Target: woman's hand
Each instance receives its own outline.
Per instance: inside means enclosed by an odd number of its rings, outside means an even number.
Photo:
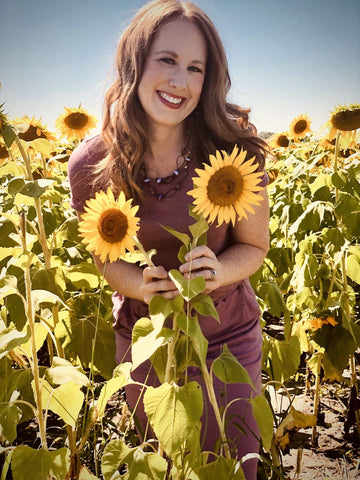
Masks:
[[[186,279],[193,278],[201,276],[206,280],[206,287],[205,292],[207,294],[221,286],[222,267],[215,254],[212,250],[205,245],[201,245],[188,252],[185,258],[185,263],[181,265],[179,269]]]
[[[142,292],[142,296],[145,302],[145,303],[149,304],[152,298],[156,295],[161,295],[168,299],[174,299],[179,293],[179,292],[174,283],[169,279],[168,274],[164,267],[160,266],[155,267],[146,267],[143,271],[143,283],[141,288]]]

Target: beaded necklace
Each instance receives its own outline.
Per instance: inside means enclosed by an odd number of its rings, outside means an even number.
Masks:
[[[176,169],[174,169],[171,175],[164,177],[150,178],[147,173],[145,165],[143,163],[141,168],[141,172],[143,179],[143,184],[150,194],[160,200],[174,196],[175,194],[180,188],[185,179],[187,178],[189,165],[190,165],[191,158],[185,154],[181,154],[177,159],[177,164],[182,157],[183,161]],[[161,188],[164,185],[168,185],[171,187],[164,192]],[[176,184],[174,184],[174,180],[178,180]],[[160,189],[156,189],[156,186],[160,186]]]

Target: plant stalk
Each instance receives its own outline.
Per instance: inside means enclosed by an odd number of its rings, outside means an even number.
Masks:
[[[51,268],[51,254],[47,244],[46,236],[41,205],[40,198],[34,198],[34,202],[37,215],[38,222],[39,228],[39,241],[42,247],[46,269]],[[26,173],[26,177],[28,181],[33,181],[33,177],[29,158],[24,149],[18,136],[16,134],[15,138],[15,142],[23,158],[25,165]]]
[[[224,450],[226,460],[227,459],[231,459],[231,455],[228,441],[226,437],[224,425],[222,421],[217,401],[214,389],[213,381],[211,376],[205,364],[204,365],[202,361],[201,368],[208,395],[209,399],[214,411],[220,434],[220,436]]]
[[[312,442],[314,448],[316,445],[316,440],[317,428],[316,430],[317,423],[317,419],[319,407],[320,395],[320,376],[322,364],[323,357],[323,353],[318,352],[318,362],[316,376],[315,392],[314,405],[314,409],[315,425],[313,426],[312,433]]]
[[[30,265],[31,261],[29,258],[25,271],[25,281],[27,305],[27,317],[31,332],[32,367],[32,371],[34,379],[35,400],[37,408],[37,413],[39,425],[39,430],[42,447],[46,450],[48,450],[46,436],[45,425],[42,408],[41,390],[39,369],[35,338],[35,327],[34,314],[32,304],[32,296],[30,272]]]

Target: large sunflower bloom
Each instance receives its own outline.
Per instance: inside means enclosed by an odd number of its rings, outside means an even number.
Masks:
[[[337,132],[341,133],[343,137],[347,138],[351,143],[355,142],[356,134],[356,130],[360,128],[360,104],[351,104],[348,106],[340,106],[334,109],[330,114],[330,118],[326,125],[330,128],[329,137],[330,140],[336,138]]]
[[[77,108],[64,108],[65,112],[57,118],[56,123],[56,128],[66,137],[70,139],[75,137],[81,140],[96,126],[97,120],[95,116],[89,114],[86,110],[80,106]]]
[[[79,225],[79,230],[88,251],[100,256],[100,260],[104,263],[108,258],[110,262],[116,261],[124,255],[127,250],[133,253],[135,243],[133,238],[136,234],[139,228],[138,224],[139,218],[135,216],[139,207],[131,205],[131,200],[126,201],[124,193],[122,191],[116,200],[110,187],[109,187],[106,193],[102,191],[95,194],[95,198],[88,200],[85,207],[85,212],[82,216],[82,220]]]
[[[295,139],[305,138],[306,133],[310,131],[311,119],[305,114],[301,114],[292,121],[289,128],[290,136]]]
[[[187,193],[194,197],[194,211],[203,215],[212,224],[217,217],[218,227],[224,222],[228,224],[231,220],[234,226],[237,215],[239,220],[244,217],[247,218],[247,212],[255,213],[251,205],[259,205],[263,198],[256,193],[264,189],[259,184],[263,176],[263,172],[256,172],[258,166],[254,161],[254,156],[251,160],[246,160],[247,152],[243,150],[240,151],[236,145],[230,155],[223,151],[209,156],[210,161],[210,165],[204,163],[204,169],[195,169],[198,176],[193,178],[195,188]]]

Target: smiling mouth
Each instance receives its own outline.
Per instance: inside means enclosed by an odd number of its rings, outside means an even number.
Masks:
[[[186,98],[182,97],[173,96],[164,92],[158,91],[157,92],[161,100],[168,105],[174,108],[178,107],[182,106],[180,105],[186,100],[184,99]]]

